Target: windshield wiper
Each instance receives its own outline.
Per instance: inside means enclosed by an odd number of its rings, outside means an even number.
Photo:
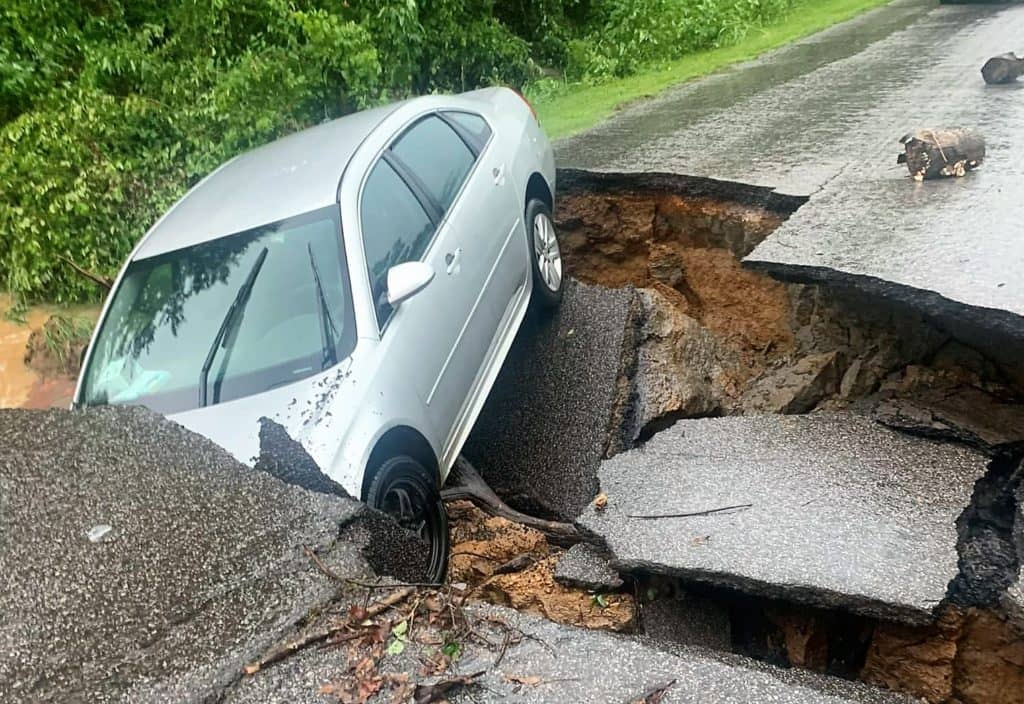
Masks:
[[[337,330],[330,312],[316,263],[311,244],[307,243],[309,258],[315,282],[320,319],[320,326],[322,349],[321,369],[325,369],[337,363],[337,355],[335,343],[337,336]]]
[[[212,342],[201,370],[199,382],[199,407],[207,406],[207,390],[209,373],[214,361],[218,347],[226,343],[226,335],[236,317],[240,315],[248,301],[257,276],[268,254],[268,248],[264,246],[242,285],[239,289],[233,302],[224,317],[216,335]]]

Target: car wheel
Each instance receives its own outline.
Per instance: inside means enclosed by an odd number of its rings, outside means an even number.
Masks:
[[[430,548],[429,562],[427,568],[427,582],[442,583],[446,575],[450,543],[447,513],[434,475],[413,458],[400,454],[387,460],[378,468],[367,493],[367,504],[391,516],[404,528],[414,533],[427,542]]]
[[[549,309],[557,307],[562,299],[563,285],[563,262],[557,233],[550,208],[542,200],[534,199],[527,204],[525,215],[533,281],[533,299],[539,307]]]

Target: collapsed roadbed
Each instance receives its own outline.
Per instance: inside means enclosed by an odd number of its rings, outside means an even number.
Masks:
[[[659,640],[705,646],[882,685],[933,701],[1016,702],[1024,695],[1024,643],[1017,587],[1020,560],[1019,465],[1024,438],[1024,361],[1009,351],[994,356],[940,318],[836,277],[835,282],[786,283],[740,263],[805,201],[756,187],[666,174],[617,174],[561,171],[558,219],[567,269],[576,278],[559,315],[525,330],[467,447],[467,455],[506,500],[525,510],[572,521],[603,545],[596,551],[578,545],[554,569],[564,582],[635,593],[639,612],[636,627]]]

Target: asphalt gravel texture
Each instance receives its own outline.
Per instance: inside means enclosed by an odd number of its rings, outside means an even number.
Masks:
[[[609,557],[603,551],[588,543],[579,543],[573,546],[560,557],[554,568],[554,579],[567,586],[580,588],[596,592],[614,591],[620,589],[624,583],[619,574],[610,565]]]
[[[740,589],[745,592],[915,624],[929,623],[958,571],[956,520],[970,502],[974,485],[987,469],[987,457],[969,448],[901,435],[858,415],[819,413],[803,416],[754,416],[680,421],[639,448],[604,461],[599,472],[602,491],[609,497],[604,511],[588,508],[578,522],[607,541],[616,569],[667,575]],[[682,517],[640,518],[711,510],[715,513]]]
[[[1024,165],[1019,155],[1024,139],[1024,82],[991,87],[983,82],[979,69],[989,57],[1013,49],[1024,32],[1024,8],[1018,4],[939,5],[923,0],[898,1],[752,61],[670,90],[654,100],[625,109],[602,126],[556,145],[560,166],[621,171],[670,171],[767,187],[811,199],[749,255],[744,262],[786,280],[857,286],[887,301],[910,304],[961,339],[973,341],[995,356],[1024,344],[1024,280],[1018,274],[1024,259],[1024,226],[1018,196]],[[983,167],[962,177],[916,183],[896,160],[902,135],[916,130],[967,127],[981,131],[988,144]]]
[[[638,306],[635,292],[629,288],[613,290],[569,280],[559,309],[551,316],[541,313],[527,318],[462,453],[508,504],[525,512],[572,520],[597,493],[597,468],[608,449],[622,443],[623,419],[629,396],[617,385],[621,375],[628,370]]]
[[[475,605],[467,608],[475,616],[495,616],[526,635],[510,646],[496,667],[497,652],[467,642],[456,667],[458,674],[485,671],[476,684],[448,696],[453,703],[489,701],[563,704],[569,702],[601,704],[635,700],[650,690],[673,681],[661,701],[700,704],[838,704],[842,703],[883,704],[909,703],[911,699],[856,683],[806,672],[776,669],[740,657],[722,656],[692,648],[659,649],[652,644],[634,638],[562,626],[537,617],[498,607]],[[336,649],[311,649],[239,683],[226,698],[226,704],[261,704],[269,702],[292,702],[296,704],[324,704],[335,701],[317,690],[337,678],[340,656]],[[382,669],[397,672],[418,670],[421,647],[410,640],[401,656],[386,659]],[[496,642],[502,641],[501,630],[485,633]],[[522,685],[515,678],[536,678],[535,685]]]
[[[240,676],[241,668],[335,596],[340,587],[313,565],[303,548],[315,550],[336,574],[366,579],[375,577],[361,552],[372,542],[372,552],[388,551],[389,535],[373,529],[379,516],[358,502],[303,490],[241,465],[216,445],[142,408],[108,408],[85,411],[0,410],[0,647],[0,701],[210,701]],[[362,532],[362,541],[337,539],[341,530]],[[390,548],[400,555],[403,542]]]

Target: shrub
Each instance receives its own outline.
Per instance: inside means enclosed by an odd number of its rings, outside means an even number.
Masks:
[[[539,92],[558,89],[552,74],[561,70],[570,81],[595,81],[632,74],[644,65],[740,39],[749,28],[788,11],[793,0],[491,0],[6,0],[0,11],[0,211],[0,280],[19,302],[40,298],[66,302],[97,298],[99,290],[72,272],[65,258],[99,274],[112,275],[138,239],[157,217],[199,179],[229,157],[282,135],[358,109],[416,93],[465,90],[491,84],[523,85],[536,79]]]

